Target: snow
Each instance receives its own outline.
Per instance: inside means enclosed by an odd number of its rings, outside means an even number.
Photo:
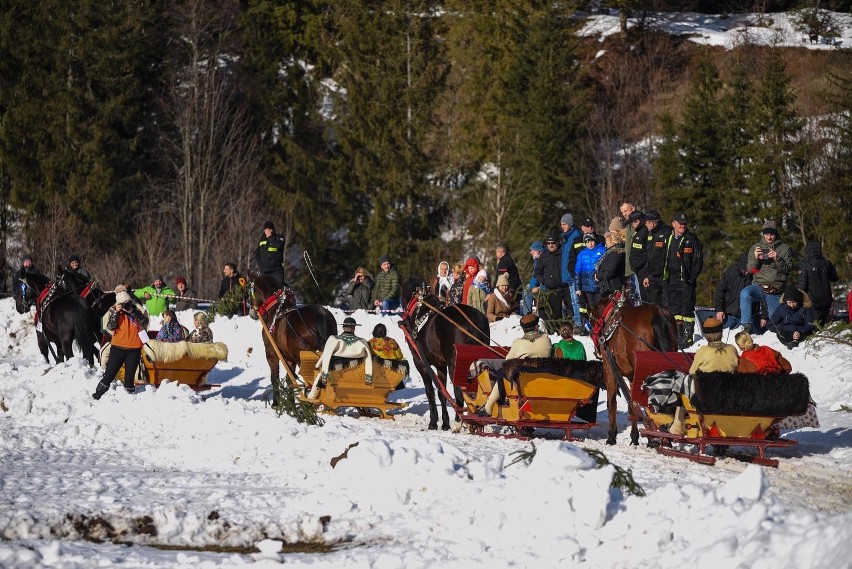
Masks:
[[[823,427],[790,434],[800,445],[769,452],[782,462],[777,470],[723,458],[710,467],[659,454],[645,445],[629,447],[625,405],[620,399],[618,445],[607,447],[605,424],[591,429],[586,439],[575,443],[537,438],[531,463],[514,453],[532,449],[528,441],[426,430],[428,412],[421,378],[414,371],[405,388],[390,397],[409,404],[391,420],[326,415],[324,427],[304,426],[287,415],[279,416],[263,402],[269,385],[259,323],[247,317],[219,318],[211,325],[216,340],[228,343],[230,359],[215,366],[208,380],[221,386],[200,394],[173,383],[139,389],[135,396],[115,388],[97,402],[90,398],[101,371],[88,368],[81,357],[51,368],[37,351],[31,316],[16,314],[11,299],[0,300],[0,457],[0,567],[215,567],[288,565],[318,567],[484,567],[489,565],[611,567],[677,567],[688,561],[695,567],[849,567],[852,556],[852,475],[852,415],[839,407],[852,404],[849,353],[837,348],[788,350],[768,335],[758,340],[782,351],[810,380]],[[411,358],[394,317],[356,311],[359,333],[366,336],[381,321]],[[615,465],[630,470],[647,495],[638,497],[610,488]],[[517,317],[492,324],[494,342],[506,346],[521,333]],[[583,448],[603,452],[613,464],[599,469]],[[182,312],[178,320],[189,325],[192,313]],[[598,421],[606,421],[602,402]],[[345,314],[332,310],[340,323]]]
[[[837,47],[847,48],[852,47],[852,15],[847,13],[831,12],[833,19],[843,26],[842,33],[833,41],[841,41],[835,46],[828,43],[810,43],[806,34],[796,30],[789,13],[773,13],[762,15],[752,13],[732,14],[727,16],[692,13],[656,13],[651,15],[648,25],[665,30],[669,33],[689,36],[689,40],[696,43],[723,47],[729,50],[743,43],[781,47],[800,47],[819,50],[833,49]],[[621,30],[618,14],[590,16],[578,34],[584,37],[597,37],[602,41]],[[631,18],[627,23],[630,28],[637,24],[637,18]],[[760,24],[762,18],[764,25]]]

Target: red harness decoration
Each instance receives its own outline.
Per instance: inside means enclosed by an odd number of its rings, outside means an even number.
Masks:
[[[406,308],[405,313],[403,319],[406,317],[411,317],[414,313],[419,300],[416,295],[413,295]]]
[[[95,280],[91,280],[81,292],[79,297],[85,298],[89,295],[94,287],[95,283]]]
[[[37,324],[40,318],[40,316],[42,305],[45,299],[51,291],[54,283],[51,280],[40,293],[36,301],[36,311],[34,317],[34,323]]]
[[[607,319],[623,293],[620,289],[612,295],[609,303],[603,311],[600,317],[596,321],[590,335],[593,345],[597,347],[601,331]]]
[[[267,298],[261,306],[257,310],[260,317],[263,318],[270,308],[275,305],[279,302],[279,298],[283,291],[278,290]]]

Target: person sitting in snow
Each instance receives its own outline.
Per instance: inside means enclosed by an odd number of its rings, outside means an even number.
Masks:
[[[367,341],[355,335],[355,328],[357,324],[353,317],[348,317],[342,322],[343,333],[336,335],[332,335],[326,342],[320,359],[315,367],[322,370],[320,377],[315,381],[308,395],[308,399],[315,400],[319,395],[319,389],[324,387],[327,379],[331,360],[333,356],[344,358],[365,358],[365,384],[372,385],[372,361],[370,347]]]
[[[788,348],[792,349],[814,332],[814,315],[812,310],[803,306],[803,294],[795,285],[788,285],[783,296],[783,301],[771,316],[771,321],[776,331],[777,338]]]

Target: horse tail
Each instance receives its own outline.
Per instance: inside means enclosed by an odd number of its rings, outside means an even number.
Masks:
[[[672,351],[675,347],[675,342],[674,333],[670,319],[666,318],[665,313],[659,309],[654,312],[652,319],[652,327],[655,339],[654,343],[655,347],[664,352]]]

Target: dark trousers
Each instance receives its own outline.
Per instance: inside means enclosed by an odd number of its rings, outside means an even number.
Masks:
[[[124,380],[124,386],[128,389],[134,389],[134,380],[140,362],[141,354],[141,348],[125,348],[113,345],[110,349],[108,360],[105,367],[104,375],[100,381],[100,385],[108,389],[110,384],[115,378],[122,365],[125,365]]]
[[[281,289],[286,288],[287,284],[284,277],[283,269],[279,269],[272,271],[264,271],[263,275],[271,278],[275,280],[277,284]]]
[[[649,285],[646,290],[647,296],[647,302],[664,307],[668,307],[667,283],[659,276],[649,276]],[[644,302],[646,299],[642,298]]]
[[[695,287],[679,280],[671,279],[668,284],[667,290],[668,300],[668,308],[677,320],[694,321],[696,292]]]

